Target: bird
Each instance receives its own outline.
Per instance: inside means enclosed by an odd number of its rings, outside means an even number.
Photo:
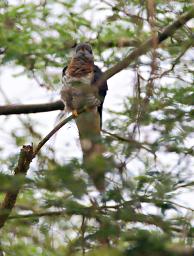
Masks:
[[[97,189],[101,192],[105,190],[106,159],[103,154],[105,152],[105,148],[102,142],[101,133],[103,104],[108,90],[107,81],[103,82],[100,86],[95,85],[102,78],[103,73],[99,67],[94,64],[94,57],[91,45],[87,43],[81,43],[76,46],[72,57],[68,65],[62,69],[62,81],[63,85],[61,91],[61,100],[63,101],[66,112],[71,112],[76,117],[75,120],[79,133],[80,143],[83,155],[83,165]],[[78,116],[78,112],[82,109],[86,110]]]

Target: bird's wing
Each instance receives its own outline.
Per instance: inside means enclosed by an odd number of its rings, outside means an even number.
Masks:
[[[101,103],[99,107],[98,106],[98,111],[100,115],[100,126],[102,126],[102,113],[103,105],[107,92],[108,89],[107,82],[106,80],[100,87],[98,90],[99,97],[101,101]],[[94,65],[94,78],[92,82],[92,84],[96,84],[94,83],[96,82],[101,78],[103,73],[100,68],[96,65]]]
[[[67,66],[65,66],[62,71],[62,80],[63,86],[65,84],[66,74]]]
[[[62,77],[65,76],[65,73],[67,69],[67,66],[65,66],[62,71]]]

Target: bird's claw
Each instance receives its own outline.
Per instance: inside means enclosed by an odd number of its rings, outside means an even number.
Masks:
[[[72,112],[73,116],[78,117],[78,113],[77,110],[73,110]]]

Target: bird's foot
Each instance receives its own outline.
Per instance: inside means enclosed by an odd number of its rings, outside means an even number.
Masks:
[[[77,110],[73,110],[72,113],[72,114],[74,117],[78,117],[78,113]]]

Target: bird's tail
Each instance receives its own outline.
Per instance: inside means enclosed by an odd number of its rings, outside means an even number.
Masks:
[[[105,152],[104,145],[103,147],[100,131],[100,116],[95,107],[92,111],[87,111],[83,113],[76,118],[76,124],[79,131],[80,141],[81,146],[83,154],[83,164],[85,169],[93,181],[93,182],[97,189],[101,192],[103,192],[105,188],[105,182],[106,162],[103,153]]]

